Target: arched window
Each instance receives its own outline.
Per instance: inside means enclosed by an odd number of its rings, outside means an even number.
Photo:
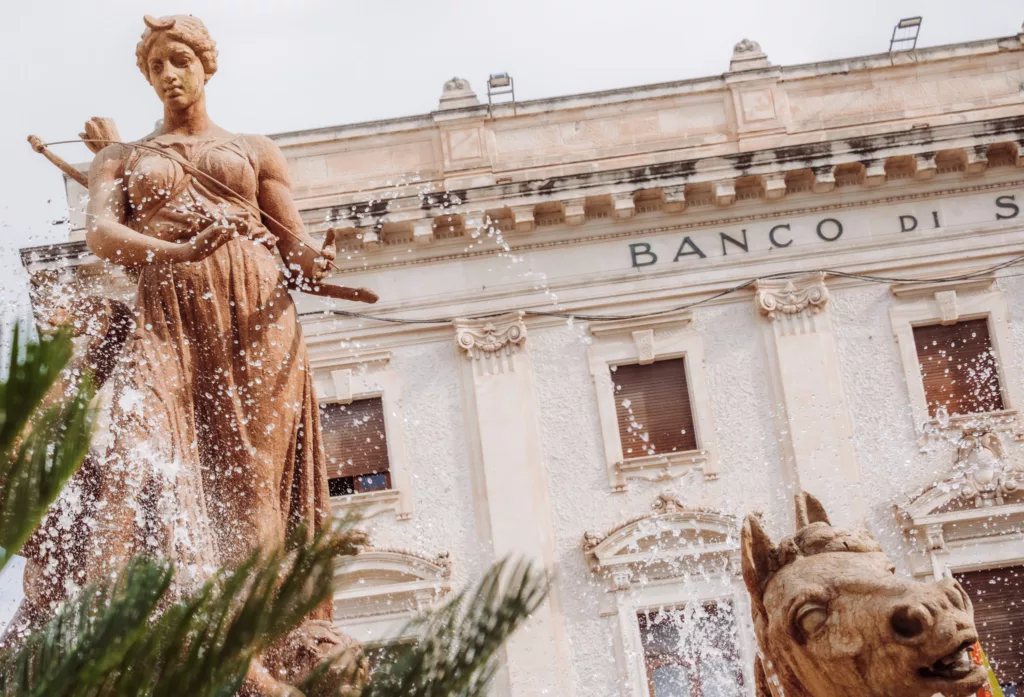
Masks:
[[[334,611],[335,621],[343,631],[370,647],[401,641],[414,640],[414,635],[404,636],[403,631],[410,620],[419,612],[428,608],[451,592],[451,566],[447,553],[432,558],[406,551],[371,549],[352,556],[343,557],[337,568],[336,575],[338,588],[334,596]]]
[[[669,497],[659,496],[652,506],[652,512],[621,525],[604,535],[584,534],[583,550],[592,573],[606,586],[600,614],[619,618],[616,645],[619,667],[633,697],[660,697],[679,695],[737,697],[748,694],[754,652],[748,622],[748,603],[740,575],[738,525],[733,517],[709,510],[690,508]]]

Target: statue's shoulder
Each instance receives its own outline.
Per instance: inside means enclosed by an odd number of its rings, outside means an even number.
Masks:
[[[122,143],[111,143],[98,150],[95,154],[89,169],[90,177],[94,171],[106,176],[121,176],[125,170],[127,161],[131,150],[130,146]]]
[[[276,155],[280,156],[281,152],[276,143],[269,137],[261,134],[239,134],[236,138],[258,154]]]
[[[258,170],[262,173],[274,176],[287,176],[287,162],[279,146],[270,138],[264,135],[254,134],[240,134],[238,139],[252,155]]]

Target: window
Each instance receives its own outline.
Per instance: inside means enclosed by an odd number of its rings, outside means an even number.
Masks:
[[[988,320],[981,318],[944,325],[940,324],[914,327],[913,332],[928,409],[929,416],[935,417],[943,408],[948,415],[998,411],[1004,408],[996,359],[989,333]]]
[[[697,470],[707,479],[718,478],[716,435],[705,371],[703,342],[700,334],[689,329],[690,315],[686,313],[667,313],[658,317],[589,323],[589,330],[595,341],[588,347],[589,369],[594,382],[608,479],[612,491],[621,492],[628,490],[630,480],[662,481],[683,477]]]
[[[666,610],[641,612],[637,614],[650,697],[739,697],[744,694],[744,682],[732,603],[726,599],[699,604],[695,603]]]
[[[675,452],[697,450],[697,444],[692,411],[687,387],[685,358],[658,361],[647,365],[622,365],[611,368],[616,400],[616,410],[623,454],[625,459]]]
[[[972,599],[976,624],[982,648],[1005,695],[1024,695],[1024,566],[1015,566],[954,574]]]
[[[405,640],[365,647],[364,652],[368,664],[370,677],[375,680],[386,679],[388,674],[381,671],[382,665],[387,661],[392,661],[401,656],[403,652],[415,646],[417,642],[413,640]]]
[[[891,325],[896,337],[910,401],[910,411],[923,446],[931,440],[942,440],[966,426],[1008,432],[1019,428],[1019,410],[1024,401],[1024,385],[1014,361],[1007,359],[1014,354],[1006,295],[997,288],[993,276],[983,276],[962,281],[893,284],[890,289],[895,299],[889,310]]]
[[[391,489],[390,467],[384,417],[384,410],[381,397],[354,400],[350,404],[330,403],[321,406],[321,416],[324,444],[328,468],[329,490],[331,497]]]
[[[707,509],[690,508],[670,496],[660,495],[655,499],[648,514],[630,520],[604,534],[584,533],[582,548],[586,561],[602,590],[597,609],[602,616],[616,616],[614,639],[615,658],[626,684],[621,694],[635,697],[745,697],[752,682],[754,648],[748,596],[739,573],[737,523],[733,517]]]

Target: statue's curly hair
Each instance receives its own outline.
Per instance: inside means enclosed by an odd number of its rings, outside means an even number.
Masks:
[[[156,37],[162,34],[188,45],[199,58],[208,78],[217,71],[217,53],[216,44],[201,20],[190,15],[178,15],[155,18],[147,14],[144,18],[146,27],[136,48],[137,65],[148,81],[150,80],[147,66],[148,54]]]

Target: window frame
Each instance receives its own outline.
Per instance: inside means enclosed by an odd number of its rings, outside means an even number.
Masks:
[[[409,520],[413,515],[410,464],[404,437],[404,413],[401,395],[402,382],[398,373],[390,367],[390,352],[384,351],[366,355],[335,359],[315,369],[314,378],[319,404],[337,403],[348,404],[360,399],[380,398],[383,406],[385,435],[387,444],[391,489],[355,493],[330,498],[331,511],[335,516],[342,517],[355,512],[365,519],[393,510],[397,521]]]
[[[680,478],[699,469],[708,480],[718,478],[716,433],[705,372],[705,357],[702,336],[688,328],[692,318],[689,313],[667,313],[662,316],[640,320],[623,320],[590,323],[589,328],[593,341],[588,348],[588,362],[596,393],[597,406],[609,485],[614,492],[626,492],[630,480],[660,481]],[[697,448],[693,450],[629,458],[625,458],[619,429],[613,378],[611,370],[613,366],[637,364],[643,365],[674,358],[683,358]]]
[[[737,523],[733,517],[710,510],[687,508],[671,497],[659,496],[652,507],[652,512],[634,519],[602,536],[584,535],[583,549],[592,573],[604,582],[599,607],[600,616],[615,617],[614,648],[621,681],[627,688],[627,697],[651,697],[638,617],[638,613],[655,611],[660,608],[728,600],[732,602],[737,634],[737,646],[746,689],[752,693],[754,682],[753,668],[756,651],[748,594],[742,578]],[[654,557],[649,553],[627,553],[656,530],[667,534],[666,540],[677,539],[670,531],[705,531],[725,538],[729,542],[695,546],[681,541],[679,549],[661,549]],[[649,565],[660,560],[671,560],[694,571],[658,578],[648,577]]]
[[[1014,428],[1024,400],[1018,372],[1014,364],[1007,302],[1003,291],[993,288],[994,276],[960,282],[940,283],[897,284],[890,288],[897,301],[889,310],[891,326],[896,337],[915,426],[919,434],[926,437],[928,433],[951,429],[957,430],[967,423],[986,417],[1004,431]],[[952,324],[973,319],[986,319],[991,343],[996,362],[1004,409],[1000,411],[951,416],[946,427],[930,416],[913,331],[914,327],[938,324]]]
[[[639,649],[638,668],[643,671],[643,676],[647,684],[646,691],[637,697],[656,697],[653,692],[652,677],[648,669],[648,660],[643,645],[642,634],[640,630],[639,614],[649,615],[663,608],[669,608],[673,611],[680,611],[685,605],[696,604],[705,605],[726,602],[731,604],[735,626],[736,636],[737,661],[740,665],[743,679],[743,686],[746,692],[750,693],[750,670],[747,664],[747,653],[744,649],[744,638],[742,634],[746,629],[745,624],[738,615],[740,609],[735,600],[736,589],[732,589],[727,593],[715,593],[709,589],[698,598],[689,598],[684,601],[676,603],[657,603],[651,606],[639,608],[633,616],[636,632],[635,640]],[[664,665],[677,665],[671,662]],[[753,658],[749,662],[753,665]]]
[[[450,558],[446,552],[433,557],[400,550],[382,549],[370,549],[357,554],[341,557],[336,566],[335,577],[358,573],[363,580],[377,573],[402,573],[408,576],[408,580],[356,588],[343,588],[336,591],[333,598],[335,621],[339,628],[364,645],[379,646],[419,640],[423,627],[410,627],[410,621],[419,613],[444,600],[452,592],[452,568]],[[386,598],[390,606],[388,612],[373,612],[374,602]]]

